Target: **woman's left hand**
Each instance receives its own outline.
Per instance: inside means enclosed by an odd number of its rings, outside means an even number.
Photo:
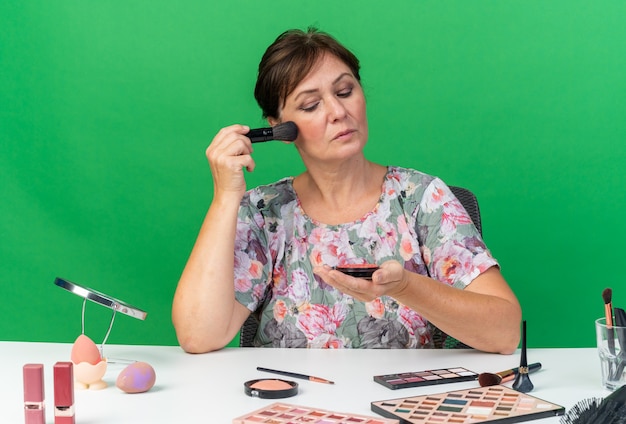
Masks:
[[[405,277],[406,272],[400,263],[394,260],[390,260],[385,262],[379,266],[379,269],[374,272],[371,280],[363,278],[356,278],[341,272],[326,265],[314,267],[313,272],[328,284],[340,291],[361,301],[368,302],[384,295],[393,297],[402,292],[408,283]]]

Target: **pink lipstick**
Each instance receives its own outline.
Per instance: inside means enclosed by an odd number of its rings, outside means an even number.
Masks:
[[[57,362],[54,366],[54,424],[75,424],[73,374],[73,362]]]
[[[45,410],[44,379],[43,364],[26,364],[23,366],[24,400],[25,424],[45,424]]]

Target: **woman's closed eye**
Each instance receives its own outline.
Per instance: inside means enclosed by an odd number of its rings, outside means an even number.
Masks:
[[[300,110],[304,111],[305,112],[311,112],[315,110],[319,104],[319,100],[318,102],[307,104],[300,106]]]
[[[338,91],[336,95],[341,98],[345,98],[349,97],[352,93],[353,92],[353,88],[351,87],[349,88]]]
[[[320,103],[320,101],[314,101],[316,102],[307,103],[301,106],[300,107],[299,109],[305,112],[312,112],[317,109]],[[340,90],[336,93],[336,97],[343,98],[347,98],[351,96],[353,92],[353,87],[352,87]]]

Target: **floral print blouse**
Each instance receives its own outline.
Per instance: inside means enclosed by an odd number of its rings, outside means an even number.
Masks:
[[[260,308],[260,324],[254,345],[269,347],[344,348],[420,348],[433,346],[431,326],[415,311],[386,296],[367,302],[358,301],[326,284],[311,271],[314,266],[324,264],[332,266],[383,262],[392,259],[399,261],[407,270],[429,276],[443,283],[462,289],[481,273],[496,264],[463,206],[440,179],[411,169],[396,167],[388,167],[378,204],[359,220],[338,225],[327,225],[309,218],[301,207],[290,177],[247,191],[240,205],[235,246],[235,294],[238,301],[252,311]]]

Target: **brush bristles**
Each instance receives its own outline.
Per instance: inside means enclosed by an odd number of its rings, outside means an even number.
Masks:
[[[561,424],[577,424],[592,423],[591,419],[594,418],[603,399],[593,398],[591,399],[585,399],[577,403],[564,414],[560,421]]]
[[[289,121],[272,127],[273,135],[273,140],[286,141],[293,141],[297,138],[298,130],[296,125],[293,121]]]
[[[481,373],[478,377],[478,381],[480,386],[482,387],[498,385],[502,382],[502,378],[503,377],[498,374],[488,373]]]
[[[605,288],[602,293],[602,297],[604,301],[605,304],[610,304],[612,301],[612,289],[610,288]]]
[[[560,424],[626,424],[626,404],[597,398],[583,400],[579,402],[567,411],[560,420]]]

